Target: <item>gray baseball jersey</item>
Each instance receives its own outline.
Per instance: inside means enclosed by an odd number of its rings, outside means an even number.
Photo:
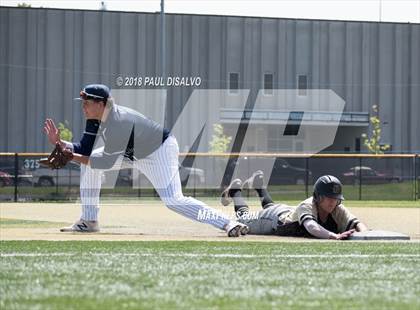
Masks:
[[[92,154],[90,160],[92,168],[103,169],[108,169],[112,167],[119,156],[123,155],[137,159],[141,159],[146,157],[158,149],[170,134],[169,131],[157,123],[138,112],[129,108],[113,104],[105,121],[101,122],[98,132],[98,136],[102,137],[104,141],[104,153]]]
[[[312,196],[302,202],[296,207],[280,204],[273,205],[260,211],[257,218],[240,218],[239,220],[249,226],[250,230],[250,234],[257,234],[270,235],[274,234],[284,236],[310,236],[303,224],[306,221],[312,219],[326,229],[335,233],[340,233],[353,228],[359,223],[359,220],[346,209],[342,204],[338,205],[328,217],[325,222],[320,221],[316,204],[314,202]]]
[[[276,234],[306,235],[307,233],[303,225],[304,222],[308,220],[315,220],[319,225],[332,232],[337,233],[341,233],[355,227],[360,221],[346,209],[343,204],[338,205],[331,214],[329,214],[325,222],[321,221],[318,215],[318,209],[312,197],[310,197],[302,202],[294,209],[290,212],[284,213],[279,216],[279,225]]]

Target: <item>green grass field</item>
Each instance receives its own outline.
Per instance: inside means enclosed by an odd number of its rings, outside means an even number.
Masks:
[[[38,221],[26,220],[14,219],[0,218],[0,229],[3,228],[57,228],[57,226],[62,226],[69,225],[69,223],[60,222]]]
[[[347,241],[337,242],[211,242],[193,241],[116,242],[76,241],[60,242],[36,241],[0,241],[0,309],[7,309],[216,309],[316,308],[321,309],[420,309],[420,248],[417,242],[404,243],[354,242]]]

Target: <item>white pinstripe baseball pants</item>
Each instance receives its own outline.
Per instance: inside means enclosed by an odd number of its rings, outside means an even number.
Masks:
[[[179,150],[177,141],[174,136],[169,136],[163,144],[154,152],[147,157],[134,162],[134,168],[139,169],[151,182],[162,200],[168,208],[180,214],[193,220],[209,224],[221,229],[230,222],[229,218],[219,211],[209,207],[202,202],[191,197],[185,197],[182,192],[179,170],[178,160]],[[103,170],[93,169],[85,165],[81,165],[81,175],[80,190],[82,206],[82,213],[81,218],[85,220],[96,221],[98,217],[99,207],[99,198],[101,186],[101,181]],[[211,214],[212,216],[199,217],[199,213],[204,214]]]

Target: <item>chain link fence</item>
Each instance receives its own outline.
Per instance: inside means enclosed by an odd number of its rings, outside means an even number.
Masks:
[[[216,197],[220,195],[223,182],[221,176],[229,175],[228,182],[233,178],[247,179],[255,170],[264,170],[269,190],[275,200],[300,200],[312,194],[312,187],[317,178],[327,173],[336,176],[343,182],[345,198],[349,200],[419,200],[420,166],[420,154],[393,154],[379,155],[357,154],[319,154],[309,157],[287,154],[241,154],[237,158],[233,155],[204,153],[190,154],[180,154],[179,171],[185,194],[200,197]],[[48,155],[43,153],[0,153],[0,201],[51,201],[62,200],[73,201],[79,199],[80,168],[78,164],[72,162],[62,169],[54,170],[43,167],[39,164],[39,159]],[[101,197],[157,197],[155,191],[144,175],[135,173],[130,169],[120,170],[114,187],[101,190]],[[252,191],[247,191],[248,196],[253,195]]]

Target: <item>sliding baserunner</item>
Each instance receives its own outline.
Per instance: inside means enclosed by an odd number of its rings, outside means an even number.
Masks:
[[[246,224],[250,230],[249,234],[262,235],[277,235],[281,236],[312,237],[323,239],[334,239],[336,240],[345,239],[352,235],[354,231],[366,231],[367,227],[345,208],[342,202],[344,199],[342,192],[342,184],[336,177],[329,175],[322,176],[315,183],[312,196],[303,201],[296,207],[274,203],[270,195],[264,185],[264,176],[262,171],[257,171],[250,178],[243,182],[239,179],[235,179],[231,183],[223,192],[221,198],[222,205],[228,205],[233,201],[236,214],[240,222]],[[242,188],[254,189],[261,200],[262,210],[255,216],[251,214],[248,206],[242,196]]]

